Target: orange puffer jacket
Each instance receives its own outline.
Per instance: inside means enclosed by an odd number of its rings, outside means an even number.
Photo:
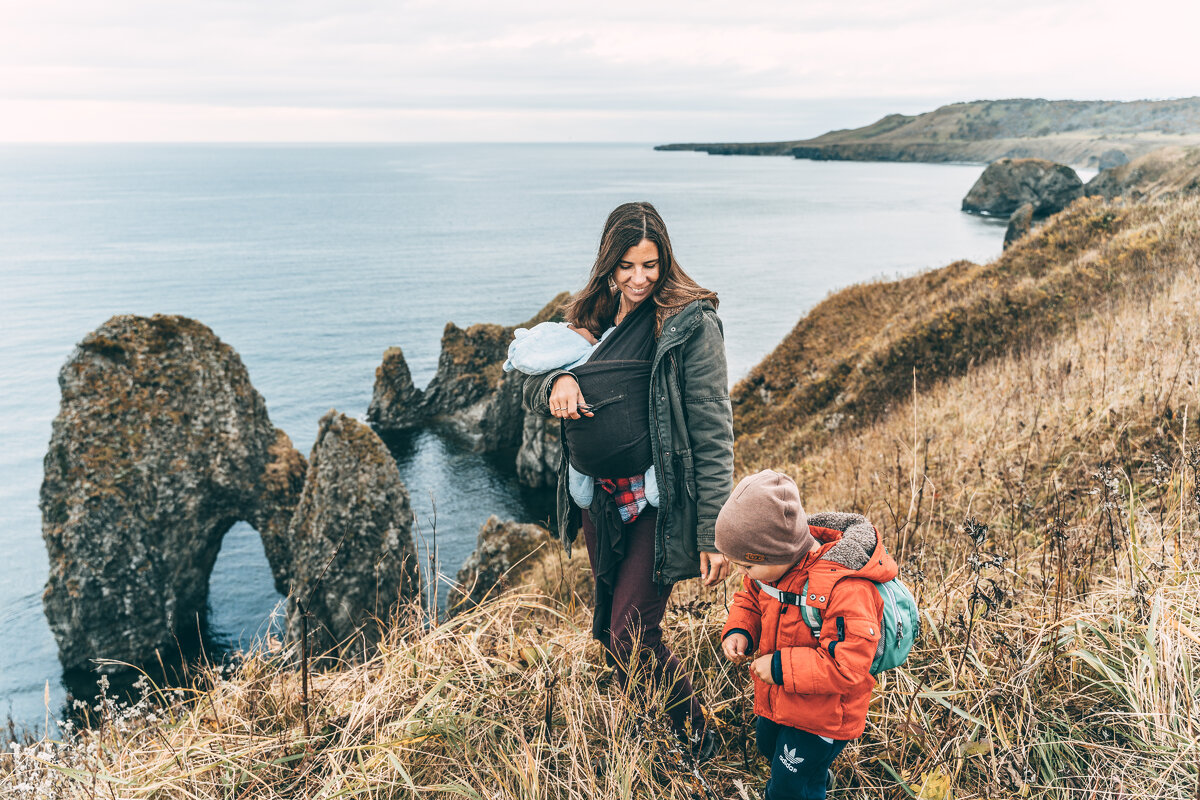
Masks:
[[[875,528],[860,514],[824,513],[808,516],[810,528],[821,547],[809,552],[774,585],[781,590],[799,595],[808,579],[808,604],[821,608],[822,626],[818,641],[804,622],[800,607],[784,604],[763,591],[748,577],[735,597],[721,639],[736,631],[750,635],[752,651],[761,656],[781,651],[783,685],[768,684],[755,677],[755,713],[781,724],[838,740],[854,739],[864,732],[868,705],[875,680],[869,671],[881,642],[882,598],[870,581],[887,582],[899,574],[895,560],[887,553]]]

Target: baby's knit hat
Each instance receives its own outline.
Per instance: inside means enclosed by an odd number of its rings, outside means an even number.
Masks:
[[[772,470],[763,470],[740,481],[719,513],[715,526],[715,545],[722,554],[737,562],[768,565],[793,564],[817,543],[810,531],[795,481],[788,476]]]

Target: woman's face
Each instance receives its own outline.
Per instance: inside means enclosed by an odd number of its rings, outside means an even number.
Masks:
[[[635,307],[651,295],[653,288],[659,278],[659,250],[655,243],[644,238],[640,243],[628,249],[623,255],[612,275],[614,281],[621,296],[621,307],[627,311]]]

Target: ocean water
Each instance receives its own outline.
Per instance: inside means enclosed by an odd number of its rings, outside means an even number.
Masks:
[[[436,367],[441,332],[447,321],[513,323],[526,319],[559,291],[579,288],[586,278],[606,215],[618,203],[635,199],[653,201],[667,221],[678,260],[699,282],[719,292],[732,381],[745,374],[826,294],[849,283],[945,265],[959,257],[985,261],[1000,253],[1004,224],[961,214],[958,203],[982,170],[979,166],[818,162],[655,152],[650,145],[428,145],[359,146],[139,145],[0,147],[0,548],[0,712],[33,729],[42,725],[48,686],[51,714],[60,714],[66,690],[40,599],[48,571],[37,504],[44,455],[60,399],[56,375],[78,341],[114,314],[182,314],[198,319],[239,352],[276,425],[307,455],[321,415],[331,408],[363,418],[370,399],[375,371],[387,346],[402,345],[417,385],[427,384]],[[416,510],[423,543],[432,544],[435,508],[438,563],[445,574],[455,574],[489,513],[526,521],[546,519],[545,497],[520,490],[503,458],[481,456],[435,432],[419,430],[390,442]],[[246,647],[267,629],[279,601],[256,532],[240,523],[226,537],[211,580],[208,640],[216,649]]]

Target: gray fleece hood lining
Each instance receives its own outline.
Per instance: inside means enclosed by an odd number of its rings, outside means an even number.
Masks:
[[[839,564],[855,571],[859,570],[866,566],[877,545],[877,535],[875,529],[865,517],[859,514],[840,512],[822,512],[808,515],[808,525],[841,531],[843,535],[839,541],[822,556],[823,560]]]

